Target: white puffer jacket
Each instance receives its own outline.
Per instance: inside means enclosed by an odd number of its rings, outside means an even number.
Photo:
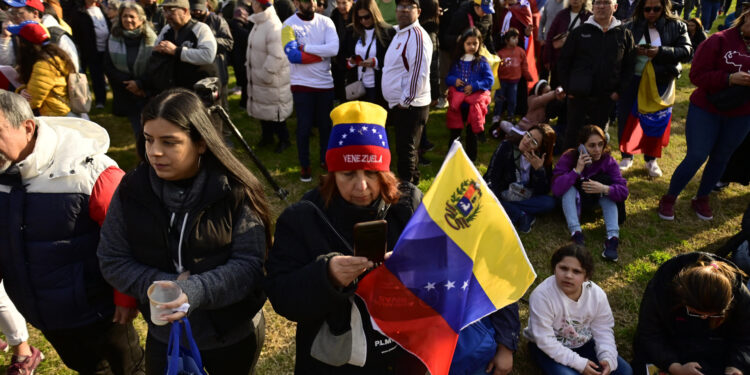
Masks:
[[[290,87],[290,67],[281,42],[281,34],[282,24],[277,15],[273,6],[270,6],[261,13],[252,14],[249,18],[254,25],[248,39],[247,58],[248,95],[247,110],[250,116],[260,120],[275,121],[283,121],[292,114],[293,102]]]

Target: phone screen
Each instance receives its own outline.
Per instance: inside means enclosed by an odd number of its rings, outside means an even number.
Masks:
[[[365,257],[376,263],[383,262],[386,250],[387,234],[387,222],[384,220],[374,220],[355,224],[354,229],[354,255]]]

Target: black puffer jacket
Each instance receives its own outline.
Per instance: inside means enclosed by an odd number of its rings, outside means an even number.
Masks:
[[[694,318],[687,316],[685,308],[674,291],[673,280],[681,270],[705,257],[711,261],[722,261],[734,265],[730,262],[714,254],[695,252],[677,256],[661,265],[645,290],[640,308],[639,320],[634,342],[634,357],[633,368],[636,374],[642,374],[646,363],[653,363],[663,370],[667,369],[671,363],[684,363],[695,361],[700,363],[704,374],[724,374],[724,367],[735,367],[746,374],[750,372],[750,293],[740,277],[736,278],[733,288],[733,306],[727,313],[726,320],[714,330],[708,326],[709,319]]]
[[[603,32],[602,28],[595,24],[592,16],[582,25],[571,31],[561,51],[557,64],[562,85],[566,92],[578,96],[586,97],[608,95],[614,92],[622,93],[627,86],[633,74],[635,62],[635,54],[633,37],[630,31],[616,20],[607,31]]]
[[[499,197],[502,192],[508,189],[509,185],[517,180],[516,171],[518,171],[521,154],[517,146],[508,141],[503,141],[493,154],[487,170],[483,177],[492,191]],[[533,191],[533,195],[545,195],[549,193],[550,189],[552,172],[551,168],[541,168],[534,171],[532,166],[530,174],[528,185]]]
[[[462,35],[465,30],[470,27],[469,17],[471,17],[476,28],[480,31],[484,41],[484,45],[486,46],[490,53],[495,53],[495,44],[491,33],[493,21],[492,14],[487,14],[483,17],[479,17],[474,10],[474,1],[465,1],[458,6],[451,18],[449,26],[440,42],[441,49],[453,54],[455,50],[458,38]]]
[[[661,45],[657,54],[652,61],[658,84],[665,84],[680,75],[682,68],[680,63],[688,63],[692,58],[694,50],[691,43],[686,24],[682,21],[677,19],[669,19],[662,17],[657,21],[655,26],[659,34],[661,41]],[[643,37],[647,28],[647,23],[644,19],[639,21],[626,23],[625,27],[630,30],[633,35],[634,42],[637,44]]]
[[[413,358],[391,341],[372,329],[365,309],[358,303],[363,319],[368,348],[367,361],[364,367],[346,365],[339,367],[330,366],[311,357],[310,352],[314,338],[325,320],[333,330],[341,329],[346,330],[349,325],[351,306],[349,299],[356,291],[356,283],[342,290],[333,286],[328,277],[328,261],[335,255],[353,255],[321,217],[320,213],[305,200],[311,202],[321,210],[336,230],[349,244],[353,244],[353,224],[376,219],[379,201],[367,208],[360,208],[346,202],[339,196],[334,197],[326,209],[319,191],[315,189],[305,194],[301,201],[287,208],[281,215],[276,223],[275,240],[266,264],[266,290],[275,311],[286,318],[297,323],[295,374],[346,374],[369,375],[393,373],[394,363]],[[390,206],[385,217],[388,223],[387,249],[392,249],[401,233],[421,201],[422,193],[413,184],[403,183],[400,187],[402,197],[399,202]]]

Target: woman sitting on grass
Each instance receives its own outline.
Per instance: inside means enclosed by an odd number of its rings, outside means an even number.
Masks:
[[[584,245],[584,237],[581,231],[580,220],[581,208],[587,208],[598,202],[602,209],[607,235],[602,256],[606,259],[613,261],[618,261],[619,225],[624,219],[624,202],[628,195],[627,181],[621,175],[617,161],[611,156],[604,132],[601,128],[594,125],[587,125],[580,130],[578,140],[580,144],[578,149],[570,149],[562,155],[553,171],[552,191],[554,195],[561,198],[563,211],[571,234],[571,240],[580,245]]]
[[[743,282],[744,273],[732,263],[712,254],[695,252],[677,256],[662,264],[646,287],[640,307],[639,320],[634,341],[634,365],[637,374],[645,374],[646,364],[652,364],[673,375],[694,374],[712,375],[717,374],[735,375],[750,374],[750,293]]]
[[[551,264],[553,275],[544,280],[531,294],[529,301],[529,324],[523,333],[529,340],[529,351],[534,362],[548,375],[631,375],[632,370],[629,364],[618,355],[613,329],[614,319],[605,292],[596,284],[590,280],[594,268],[593,257],[583,246],[571,244],[560,248],[552,255]]]
[[[553,158],[552,153],[555,141],[555,132],[549,125],[541,124],[532,127],[521,135],[515,132],[505,141],[500,144],[494,153],[484,177],[491,189],[499,199],[509,217],[519,232],[528,233],[535,220],[535,215],[553,210],[556,204],[555,199],[548,195],[551,183]]]

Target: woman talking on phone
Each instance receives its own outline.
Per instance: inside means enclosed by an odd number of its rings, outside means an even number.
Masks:
[[[158,95],[146,105],[142,114],[143,126],[138,147],[141,163],[124,177],[113,197],[102,229],[98,252],[102,275],[110,284],[139,300],[139,309],[149,323],[146,344],[146,370],[149,375],[165,374],[170,325],[155,325],[162,321],[172,322],[187,316],[204,365],[209,374],[249,374],[259,355],[263,340],[263,319],[260,311],[266,299],[262,289],[264,257],[270,238],[269,210],[261,184],[232,154],[212,123],[205,107],[194,93],[183,89],[173,89]],[[150,317],[147,291],[154,281],[173,280],[183,292],[174,302],[162,304],[163,308],[174,309],[172,314]],[[175,309],[189,306],[186,312]]]
[[[597,203],[601,206],[607,235],[601,257],[613,261],[618,261],[619,230],[620,216],[624,217],[624,202],[629,193],[626,180],[622,177],[616,160],[611,156],[604,132],[601,128],[594,125],[585,125],[578,134],[579,149],[568,149],[560,158],[553,171],[552,191],[554,195],[561,198],[563,211],[571,236],[571,240],[580,245],[584,245],[584,240],[579,219],[581,209]]]
[[[297,323],[295,374],[412,374],[418,361],[395,343],[373,329],[364,304],[354,296],[358,279],[364,272],[374,266],[373,261],[364,256],[356,256],[354,225],[361,222],[383,219],[387,222],[387,238],[367,238],[368,242],[386,241],[383,251],[392,250],[400,234],[421,201],[422,193],[412,184],[399,181],[389,169],[390,159],[385,123],[387,112],[381,107],[372,103],[354,101],[343,104],[331,112],[333,124],[326,157],[329,173],[322,177],[320,185],[303,196],[301,201],[287,208],[280,216],[276,224],[275,241],[267,260],[266,290],[275,311],[286,318]],[[342,355],[342,341],[363,332],[366,344],[366,360],[356,356]]]

